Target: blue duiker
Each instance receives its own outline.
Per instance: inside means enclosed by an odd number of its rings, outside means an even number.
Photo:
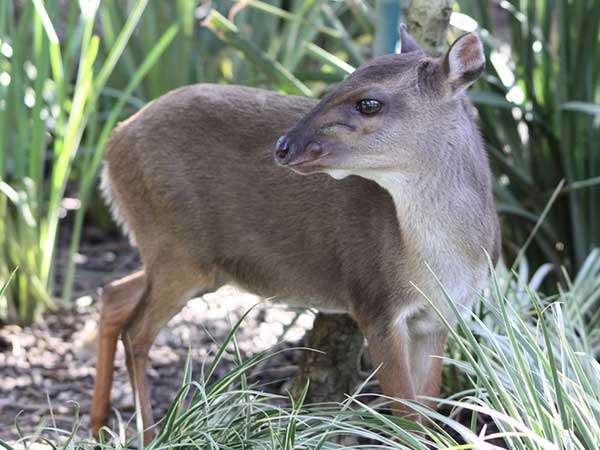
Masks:
[[[429,58],[402,28],[401,53],[376,58],[356,70],[320,101],[238,86],[200,84],[177,89],[152,102],[113,131],[106,150],[102,186],[115,217],[138,248],[144,268],[103,288],[99,329],[97,373],[91,413],[94,434],[107,421],[116,343],[121,334],[127,349],[127,365],[141,408],[144,427],[154,424],[146,372],[150,347],[160,329],[193,295],[214,291],[225,283],[234,283],[254,293],[288,304],[349,313],[364,333],[383,393],[392,397],[412,400],[439,395],[441,360],[448,332],[429,302],[433,303],[450,322],[454,320],[433,271],[456,303],[468,308],[488,281],[487,252],[495,262],[499,252],[499,227],[492,196],[490,168],[465,90],[480,76],[484,68],[484,52],[476,34],[461,35],[442,58]],[[411,413],[399,403],[394,403],[395,414]],[[146,429],[145,440],[152,438],[152,429]]]

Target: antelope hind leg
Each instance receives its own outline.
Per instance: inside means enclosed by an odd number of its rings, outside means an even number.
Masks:
[[[92,403],[90,411],[93,435],[97,440],[100,428],[106,424],[109,413],[116,347],[123,326],[140,299],[144,290],[145,280],[144,272],[140,271],[113,282],[102,289],[101,296],[101,305],[99,325],[97,340],[97,354],[96,373]]]
[[[149,359],[149,351],[158,333],[167,322],[177,313],[181,310],[193,294],[202,295],[216,290],[221,285],[212,277],[191,277],[181,271],[180,264],[170,264],[162,263],[159,268],[152,273],[152,281],[145,291],[141,300],[124,327],[122,335],[126,350],[127,367],[135,397],[139,401],[144,429],[144,444],[148,444],[154,436],[155,430],[151,427],[154,423],[149,386],[146,372],[148,367]],[[199,288],[198,282],[203,283]]]

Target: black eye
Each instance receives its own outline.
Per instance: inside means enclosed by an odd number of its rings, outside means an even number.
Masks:
[[[358,101],[356,105],[356,109],[363,115],[373,115],[379,112],[382,107],[382,103],[377,100],[373,99],[363,99]]]

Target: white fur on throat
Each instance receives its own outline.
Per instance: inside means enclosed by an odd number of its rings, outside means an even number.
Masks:
[[[374,181],[389,192],[394,202],[398,219],[405,244],[408,272],[399,275],[410,278],[406,281],[418,287],[407,298],[404,294],[399,301],[402,305],[397,317],[398,326],[405,327],[408,322],[415,333],[424,334],[436,332],[442,325],[424,295],[439,309],[450,323],[454,323],[455,319],[439,286],[431,272],[435,274],[453,300],[467,311],[471,306],[476,296],[483,288],[487,279],[487,267],[483,251],[477,261],[473,261],[462,246],[457,231],[461,229],[467,211],[456,210],[447,200],[456,194],[445,191],[432,179],[412,179],[400,173],[377,171],[373,170],[361,171],[332,170],[328,172],[334,179],[340,179],[350,175],[357,175]]]
[[[330,170],[326,171],[330,176],[337,180],[340,180],[347,177],[348,176],[353,174],[348,171],[339,169],[341,170]]]

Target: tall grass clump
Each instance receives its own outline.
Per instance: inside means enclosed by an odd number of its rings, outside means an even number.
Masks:
[[[543,266],[530,277],[525,262],[518,274],[512,275],[501,266],[492,279],[492,295],[482,300],[476,312],[466,315],[454,307],[459,322],[457,331],[452,332],[448,375],[460,376],[464,383],[464,390],[442,401],[442,404],[453,408],[456,416],[470,422],[474,432],[478,423],[485,423],[498,448],[529,449],[584,449],[600,448],[600,365],[596,359],[600,346],[598,327],[598,307],[600,300],[600,252],[595,250],[585,259],[578,275],[572,280],[565,274],[568,289],[561,289],[557,295],[545,296],[538,290],[551,268],[550,264]]]
[[[496,173],[495,190],[499,212],[503,217],[503,236],[508,248],[519,249],[536,222],[552,191],[562,178],[566,180],[566,185],[536,238],[528,256],[532,265],[541,265],[545,260],[554,263],[556,268],[563,264],[571,272],[580,267],[589,251],[600,243],[600,91],[600,2],[593,0],[514,0],[499,2],[489,2],[485,0],[459,0],[460,12],[475,18],[485,42],[488,61],[485,77],[478,83],[472,97],[478,107],[481,127]]]
[[[101,145],[80,152],[82,140],[103,124],[96,121],[99,100],[112,73],[147,4],[147,0],[139,0],[133,3],[126,22],[116,31],[109,47],[95,28],[99,1],[89,0],[60,7],[58,1],[34,1],[21,3],[5,2],[0,3],[0,46],[3,57],[0,61],[0,281],[5,280],[15,267],[19,268],[13,281],[0,298],[0,317],[28,324],[50,303],[54,292],[55,254],[60,220],[69,204],[65,200],[65,193],[76,158],[82,158],[83,187],[89,189],[89,169],[99,165]],[[109,118],[104,127],[113,126],[127,96],[165,45],[164,39],[172,39],[176,28],[155,43],[157,51],[148,53],[146,64],[141,64],[121,100],[106,112]]]

